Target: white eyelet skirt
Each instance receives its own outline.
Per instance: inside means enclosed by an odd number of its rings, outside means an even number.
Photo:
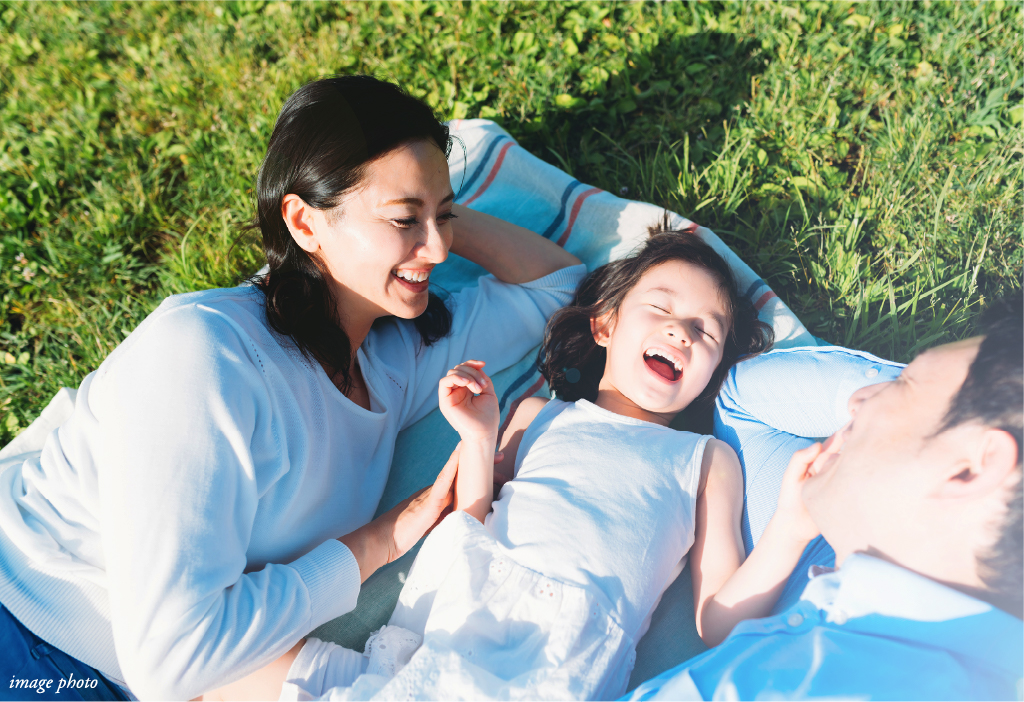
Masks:
[[[624,692],[635,660],[634,644],[610,615],[604,595],[546,577],[513,561],[478,521],[460,511],[450,514],[425,541],[411,569],[389,626],[367,643],[368,673],[358,678],[344,696],[350,699],[615,699]],[[412,655],[379,644],[421,637],[422,642]],[[418,637],[402,636],[395,626],[413,633]]]

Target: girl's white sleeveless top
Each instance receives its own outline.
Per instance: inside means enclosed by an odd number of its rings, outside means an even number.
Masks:
[[[573,403],[552,399],[540,412],[524,434],[517,456],[515,479],[505,484],[484,524],[495,540],[520,564],[550,577],[584,587],[607,598],[607,608],[627,635],[639,639],[663,591],[677,575],[694,538],[695,512],[702,458],[709,436],[694,434],[615,414],[583,399]]]

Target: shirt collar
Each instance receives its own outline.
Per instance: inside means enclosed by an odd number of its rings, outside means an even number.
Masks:
[[[991,612],[996,609],[989,604],[887,561],[856,552],[848,557],[840,568],[832,572],[817,575],[812,571],[810,580],[801,597],[827,613],[827,620],[842,624],[848,619],[873,614],[925,622],[938,622]]]

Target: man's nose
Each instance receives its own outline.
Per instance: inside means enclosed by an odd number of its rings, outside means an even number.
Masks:
[[[872,397],[889,385],[891,381],[861,387],[851,395],[848,404],[848,409],[851,417],[855,416],[860,407],[864,402]]]

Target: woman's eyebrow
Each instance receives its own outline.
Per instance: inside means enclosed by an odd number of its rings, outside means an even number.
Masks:
[[[424,203],[421,199],[413,197],[408,197],[389,200],[377,205],[378,207],[382,207],[394,205],[413,205],[418,207],[422,207]],[[454,200],[454,193],[452,192],[442,199],[440,203],[442,205]]]

